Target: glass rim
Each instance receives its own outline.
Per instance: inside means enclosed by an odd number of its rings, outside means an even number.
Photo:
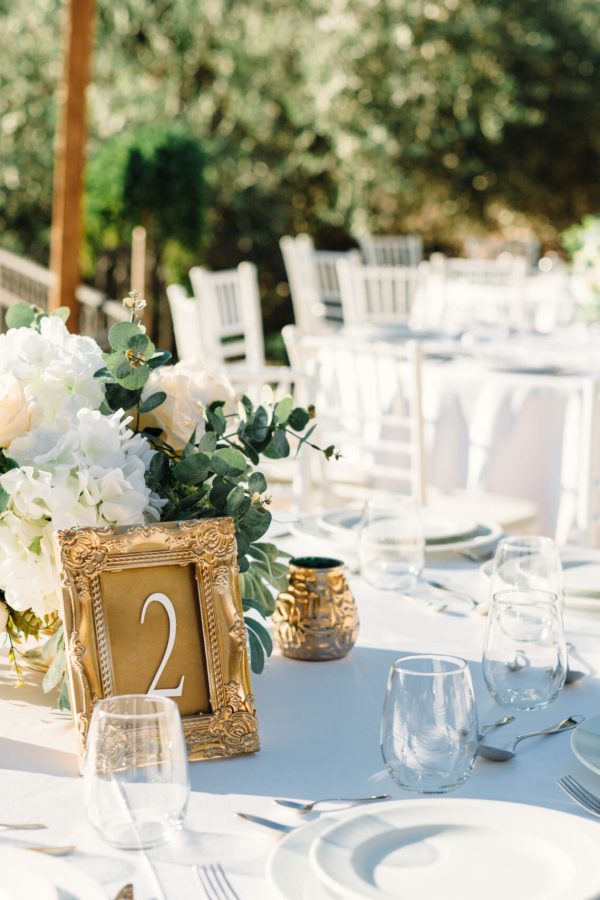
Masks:
[[[173,708],[177,709],[177,704],[169,698],[150,694],[125,694],[101,698],[95,705],[93,709],[93,714],[106,716],[117,719],[126,719],[141,720],[166,716],[173,713]],[[131,712],[111,711],[104,706],[112,702],[130,701],[128,700],[137,700],[150,701],[164,706],[151,712]]]
[[[533,548],[540,545],[551,545],[557,552],[558,550],[555,539],[547,535],[510,535],[503,538],[499,541],[497,549],[501,549],[504,547],[512,547],[516,549],[522,548],[524,549]]]
[[[392,667],[393,671],[407,674],[431,677],[461,674],[468,670],[468,663],[464,658],[446,654],[411,654],[411,655],[399,658],[394,662]],[[415,669],[405,668],[404,664],[413,662],[417,660],[434,660],[442,662],[450,663],[456,667],[453,670],[424,672]]]
[[[531,606],[543,604],[549,605],[560,601],[560,594],[555,591],[542,588],[523,588],[513,587],[500,590],[492,594],[492,602],[506,605],[519,606]],[[523,599],[519,600],[511,599],[515,595],[522,595]]]

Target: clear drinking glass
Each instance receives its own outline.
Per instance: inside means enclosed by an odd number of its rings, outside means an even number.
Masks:
[[[378,588],[396,590],[406,590],[413,586],[424,565],[425,543],[419,504],[412,497],[391,494],[369,500],[365,506],[359,532],[359,558],[361,573],[369,583]]]
[[[561,602],[556,593],[539,590],[512,589],[499,592],[493,596],[491,609],[488,620],[483,653],[483,674],[490,693],[500,705],[523,710],[542,709],[554,701],[563,687],[567,668],[567,660]]]
[[[490,598],[502,591],[514,588],[528,590],[544,590],[557,594],[562,600],[562,570],[559,552],[556,543],[552,538],[543,536],[524,536],[522,537],[509,537],[500,541],[496,549],[490,587]]]
[[[168,841],[182,826],[190,791],[186,749],[178,706],[168,698],[144,695],[125,695],[101,700],[95,706],[89,731],[84,770],[84,797],[90,820],[108,843],[123,849],[147,848]]]
[[[468,778],[474,765],[478,746],[478,720],[470,671],[465,660],[451,656],[419,655],[398,659],[392,667],[389,675],[381,729],[381,749],[387,771],[398,785],[406,790],[427,794],[441,794],[455,789]]]

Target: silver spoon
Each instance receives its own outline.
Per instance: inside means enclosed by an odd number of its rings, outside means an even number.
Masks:
[[[467,592],[453,589],[438,581],[426,578],[420,579],[435,589],[456,597],[463,600],[466,600],[471,603],[473,610],[477,610],[481,612],[485,611],[487,614],[487,608],[488,604],[486,602],[478,600]]]
[[[487,723],[481,726],[479,730],[479,739],[483,740],[487,733],[493,729],[501,727],[514,721],[516,716],[511,715],[507,715],[495,722],[491,723]]]
[[[274,802],[278,805],[293,809],[302,814],[311,812],[316,805],[331,803],[358,804],[374,802],[390,799],[390,795],[376,795],[358,798],[328,798],[320,799],[304,803],[297,801],[285,799],[274,799]]]
[[[511,759],[516,755],[515,751],[518,744],[523,740],[530,737],[548,735],[554,734],[573,729],[584,720],[585,717],[581,715],[573,715],[557,724],[546,729],[539,730],[523,734],[514,739],[503,748],[499,748],[480,743],[478,749],[478,754],[489,760],[496,761],[507,761]]]

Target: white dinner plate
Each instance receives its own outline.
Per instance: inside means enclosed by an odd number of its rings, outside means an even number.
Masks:
[[[444,798],[399,801],[356,813],[337,822],[317,836],[310,849],[311,866],[327,889],[344,898],[377,898],[383,900],[426,900],[442,897],[446,900],[587,900],[600,896],[600,869],[590,863],[600,853],[600,830],[597,824],[573,815],[540,807],[496,801]]]
[[[581,763],[597,774],[600,774],[600,714],[585,720],[576,727],[571,735],[571,748],[574,754]]]
[[[493,547],[503,535],[502,527],[496,522],[486,522],[478,525],[473,535],[464,539],[428,544],[426,548],[427,555],[452,554],[465,550],[482,553],[493,549]],[[308,515],[290,525],[290,532],[296,537],[316,539],[322,542],[327,541],[333,545],[337,545],[340,549],[356,553],[357,549],[356,535],[350,530],[345,532],[341,531],[334,533],[323,528],[320,522],[321,515]]]
[[[4,846],[0,850],[0,900],[64,900],[106,900],[106,894],[99,884],[80,869],[62,860],[31,851]]]
[[[282,839],[273,850],[267,864],[267,878],[278,897],[288,900],[331,900],[333,895],[321,883],[308,864],[308,857],[311,845],[321,833],[331,826],[332,818],[328,816],[320,818],[300,827],[296,828]]]
[[[446,543],[450,541],[463,540],[474,535],[478,524],[474,518],[466,516],[457,516],[441,513],[424,508],[421,513],[424,535],[427,544],[440,543]],[[356,509],[343,509],[324,513],[319,518],[319,523],[324,530],[329,531],[336,535],[341,532],[344,539],[349,532],[355,532],[362,520],[362,510]]]
[[[600,612],[600,591],[597,587],[600,582],[600,562],[588,559],[595,552],[585,548],[578,549],[562,548],[560,553],[563,570],[563,587],[565,607],[576,611],[596,613]],[[493,558],[486,561],[479,569],[482,576],[487,580],[491,578],[494,562]],[[584,590],[585,583],[590,588],[589,593]]]

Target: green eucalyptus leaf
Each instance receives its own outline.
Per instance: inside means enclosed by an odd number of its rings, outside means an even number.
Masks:
[[[254,632],[259,639],[265,650],[267,656],[270,656],[273,650],[273,644],[271,636],[263,624],[248,615],[245,619],[245,622],[248,629]]]
[[[170,466],[168,457],[164,454],[160,452],[155,453],[150,462],[149,469],[149,475],[152,482],[157,485],[165,484],[163,483],[168,479]]]
[[[238,531],[236,533],[237,553],[240,558],[250,552],[251,547],[249,538],[242,532]]]
[[[251,543],[261,538],[268,529],[272,518],[270,512],[262,507],[252,506],[239,522],[239,526],[250,539]]]
[[[240,557],[239,556],[237,561],[240,573],[244,573],[248,571],[250,567],[250,563],[247,557],[244,556]]]
[[[61,306],[51,311],[51,316],[57,317],[61,319],[65,324],[68,320],[71,312],[68,306]]]
[[[167,398],[167,394],[163,391],[158,391],[148,397],[139,405],[139,413],[147,413],[153,410],[162,404]]]
[[[62,685],[58,700],[58,707],[60,711],[70,712],[71,710],[70,700],[68,690],[68,674],[66,674]]]
[[[300,432],[305,428],[308,423],[310,418],[308,413],[304,408],[298,407],[293,409],[288,418],[287,423],[294,431]]]
[[[131,322],[118,322],[110,328],[108,336],[109,343],[113,351],[123,351],[129,348],[129,340],[136,335],[143,335],[139,325]]]
[[[237,477],[245,474],[247,467],[247,462],[242,452],[232,447],[227,447],[216,450],[211,458],[211,466],[214,472],[222,476]]]
[[[106,400],[110,408],[114,411],[121,409],[126,411],[137,404],[139,399],[140,391],[132,391],[125,388],[118,384],[106,384],[105,391]]]
[[[63,646],[57,653],[47,671],[42,682],[43,691],[46,693],[53,689],[64,679],[66,668],[66,654]]]
[[[30,327],[33,323],[35,315],[34,309],[30,305],[22,303],[16,303],[7,310],[5,318],[6,324],[8,328],[15,328]]]
[[[227,500],[227,511],[229,515],[239,517],[244,515],[249,508],[251,503],[250,499],[247,495],[246,491],[242,486],[238,485],[229,493]]]
[[[257,493],[262,494],[267,490],[267,482],[264,475],[259,471],[257,471],[252,473],[248,481],[248,489],[251,494]]]
[[[164,350],[160,350],[148,361],[148,365],[150,369],[154,369],[163,365],[170,361],[173,355],[168,351]]]
[[[101,369],[97,370],[94,374],[94,379],[101,381],[112,381],[112,377],[113,377],[109,371],[106,367],[102,367]]]
[[[8,505],[10,498],[10,494],[0,485],[0,513],[3,513],[6,509]]]
[[[129,390],[137,390],[143,387],[148,379],[150,374],[150,371],[147,365],[142,365],[138,367],[130,367],[129,374],[116,377],[119,383],[119,384]]]
[[[285,434],[283,431],[278,429],[274,433],[270,442],[263,452],[266,457],[273,459],[285,458],[285,457],[289,456],[290,450],[289,444]]]
[[[228,484],[221,479],[215,479],[210,492],[209,499],[214,508],[218,511],[225,511],[226,509],[227,498],[233,487],[232,485]]]
[[[244,597],[242,600],[242,606],[244,611],[251,609],[256,611],[264,618],[261,604],[253,599],[248,598]]]
[[[277,422],[278,423],[283,425],[287,423],[293,407],[293,398],[290,396],[284,396],[276,405],[274,411],[274,417]]]
[[[308,441],[308,440],[318,425],[315,423],[310,427],[300,439],[298,443],[297,449],[295,455],[297,456],[303,444]]]
[[[215,432],[206,432],[202,437],[199,443],[199,449],[207,453],[212,454],[216,450],[217,444],[217,436]]]
[[[154,346],[146,334],[139,332],[132,335],[127,342],[127,348],[139,353],[146,355],[151,358],[154,352]],[[151,346],[153,351],[148,350]]]
[[[254,674],[261,674],[264,668],[265,660],[265,656],[262,644],[253,631],[247,631],[250,650],[250,661],[251,669]]]
[[[213,431],[219,436],[225,434],[227,423],[221,405],[213,409],[211,404],[205,411],[205,415],[207,422],[207,429]]]
[[[206,453],[199,452],[191,455],[175,464],[173,468],[173,475],[180,483],[196,485],[204,482],[209,474],[210,460]]]

